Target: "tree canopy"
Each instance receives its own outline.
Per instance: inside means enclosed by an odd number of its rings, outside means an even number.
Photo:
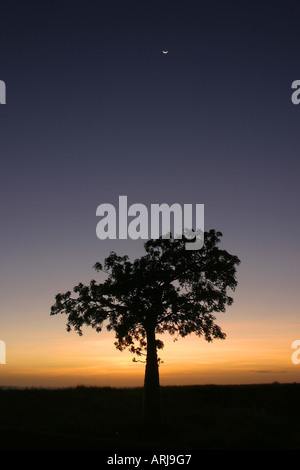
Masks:
[[[61,313],[67,315],[67,331],[75,329],[81,336],[83,325],[90,326],[100,333],[104,327],[115,332],[115,346],[121,351],[128,347],[130,351],[140,356],[146,351],[147,355],[147,363],[150,376],[158,362],[156,351],[163,347],[163,342],[154,335],[167,332],[172,335],[184,337],[192,333],[211,341],[216,338],[224,339],[226,335],[215,322],[217,312],[225,312],[227,306],[231,305],[233,301],[229,291],[234,291],[237,285],[236,267],[241,262],[237,257],[218,247],[222,236],[221,232],[211,230],[204,233],[204,247],[200,250],[185,250],[186,239],[162,238],[147,241],[144,245],[146,254],[130,262],[128,255],[120,256],[113,252],[105,259],[104,264],[97,262],[94,268],[107,274],[106,278],[101,284],[92,279],[88,286],[80,283],[70,291],[56,295],[56,302],[51,308],[51,315]],[[158,382],[158,372],[156,372],[154,382]]]

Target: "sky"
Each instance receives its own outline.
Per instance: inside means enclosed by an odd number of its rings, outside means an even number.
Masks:
[[[292,364],[292,343],[300,338],[299,305],[299,189],[300,107],[291,102],[291,82],[300,79],[299,21],[300,5],[293,1],[220,1],[208,2],[192,0],[93,1],[85,0],[39,2],[1,1],[0,60],[0,79],[6,84],[6,104],[0,106],[0,183],[1,227],[0,338],[6,345],[6,364],[0,364],[0,385],[61,387],[81,384],[126,387],[143,385],[144,364],[134,364],[130,353],[115,350],[113,333],[84,329],[83,337],[66,332],[66,317],[49,315],[57,292],[66,292],[79,282],[104,279],[92,267],[98,261],[103,262],[112,250],[133,260],[143,254],[143,240],[99,240],[96,235],[96,208],[103,203],[118,205],[119,195],[127,195],[129,204],[205,204],[205,230],[216,229],[223,233],[221,247],[240,258],[237,274],[238,285],[232,306],[216,317],[228,338],[210,343],[193,336],[175,342],[164,336],[165,347],[161,353],[160,380],[162,385],[297,382],[300,378],[300,365]]]

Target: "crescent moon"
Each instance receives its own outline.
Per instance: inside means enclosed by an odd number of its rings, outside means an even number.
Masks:
[[[163,54],[167,54],[169,52],[164,50],[162,52]]]

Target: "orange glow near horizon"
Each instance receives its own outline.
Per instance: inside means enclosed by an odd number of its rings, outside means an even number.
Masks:
[[[246,323],[228,323],[224,329],[228,338],[209,343],[194,335],[174,342],[174,338],[168,335],[161,335],[166,347],[159,354],[163,361],[160,367],[160,381],[162,385],[233,384],[283,382],[298,382],[300,375],[300,366],[292,364],[291,357],[292,351],[291,347],[294,331],[293,324],[285,332],[280,323],[272,323],[272,329],[268,331],[267,324]],[[0,386],[64,387],[82,385],[91,386],[136,387],[143,386],[145,364],[132,362],[133,355],[127,351],[121,352],[114,348],[114,334],[105,332],[99,334],[86,330],[82,337],[62,330],[58,336],[56,329],[55,335],[50,332],[34,332],[34,336],[28,333],[22,340],[7,343],[7,365],[0,365]]]

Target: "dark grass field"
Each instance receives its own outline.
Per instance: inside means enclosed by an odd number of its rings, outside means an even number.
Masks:
[[[164,426],[160,432],[147,433],[142,421],[142,410],[143,390],[139,388],[126,389],[87,387],[81,387],[51,390],[47,389],[17,389],[0,387],[0,450],[106,450],[116,451],[133,450],[157,451],[204,450],[300,450],[300,383],[286,384],[273,384],[225,386],[214,385],[194,386],[162,387]]]

